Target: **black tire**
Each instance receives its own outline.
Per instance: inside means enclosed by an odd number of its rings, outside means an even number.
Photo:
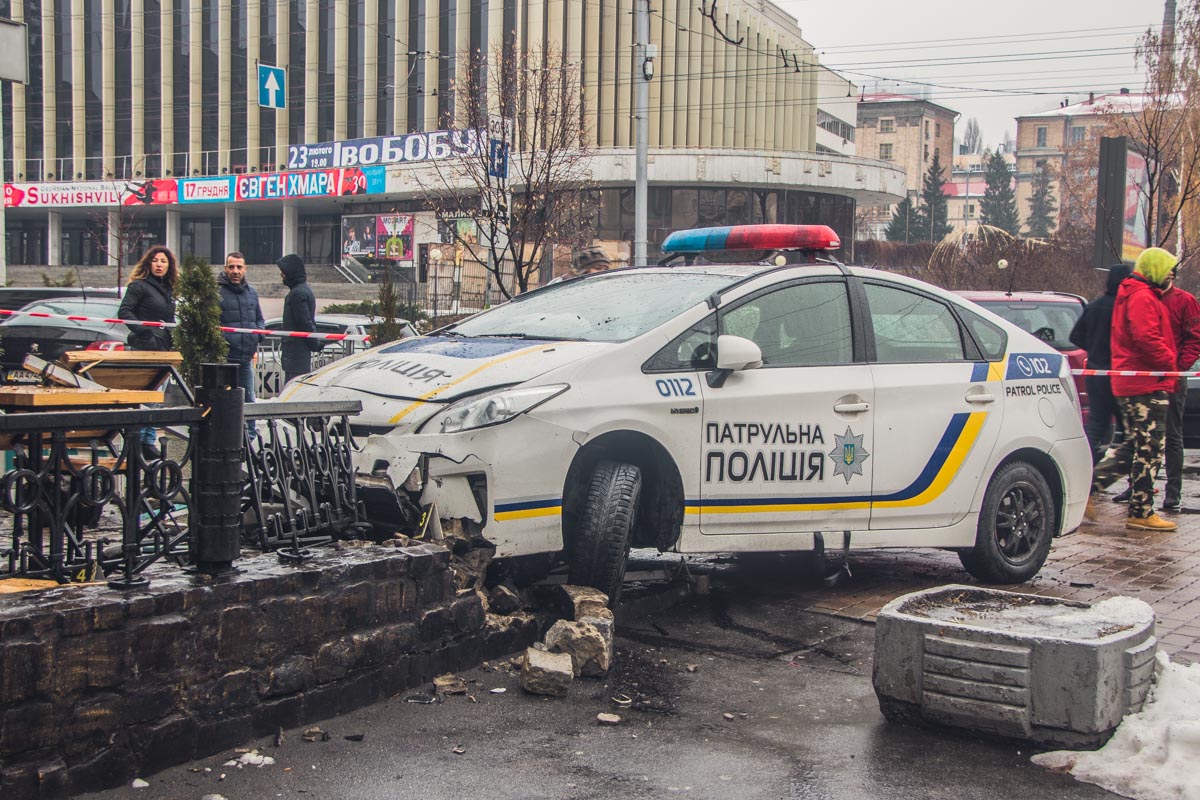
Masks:
[[[1030,463],[1017,461],[1005,465],[993,475],[984,498],[978,521],[976,543],[973,548],[959,551],[960,562],[979,581],[1002,584],[1021,583],[1035,576],[1046,560],[1057,528],[1056,509],[1050,488],[1044,476]]]
[[[594,467],[583,507],[579,515],[578,529],[570,535],[567,555],[570,583],[599,589],[608,595],[610,608],[615,606],[620,596],[641,489],[641,473],[638,467],[630,464],[610,461],[600,461]]]

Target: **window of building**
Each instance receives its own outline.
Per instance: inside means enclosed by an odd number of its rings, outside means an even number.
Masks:
[[[923,160],[929,160],[930,156],[930,152],[928,144],[925,144],[923,148]]]
[[[893,143],[881,143],[879,146],[879,156],[880,160],[889,161],[893,160]]]
[[[924,137],[927,141],[930,137],[930,121],[925,119],[924,126]]]
[[[966,206],[967,217],[969,218],[974,217],[976,212],[976,208],[974,203],[967,203]]]
[[[942,127],[940,122],[935,122],[935,136],[940,138],[942,134],[941,127]]]
[[[1044,126],[1039,126],[1036,130],[1036,142],[1035,146],[1039,148],[1043,148],[1047,147],[1047,138],[1048,128]]]
[[[1085,140],[1086,136],[1086,128],[1082,126],[1073,126],[1070,130],[1070,141],[1073,145],[1079,143]]]
[[[893,133],[895,129],[895,122],[894,118],[879,118],[879,133]]]

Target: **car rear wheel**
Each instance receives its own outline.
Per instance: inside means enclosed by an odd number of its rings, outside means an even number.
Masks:
[[[641,471],[636,465],[611,461],[599,461],[593,469],[584,505],[579,516],[578,529],[569,538],[568,553],[569,579],[572,584],[592,587],[607,593],[612,607],[619,600],[641,488]]]
[[[1056,527],[1056,510],[1048,483],[1039,471],[1029,463],[1018,461],[1005,465],[993,475],[984,498],[978,522],[976,542],[973,548],[959,552],[960,561],[971,574],[981,581],[995,583],[1021,583],[1035,576],[1047,558]]]

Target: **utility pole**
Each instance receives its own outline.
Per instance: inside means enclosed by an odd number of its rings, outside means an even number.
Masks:
[[[633,266],[638,267],[645,266],[647,262],[648,226],[648,149],[649,127],[648,123],[649,81],[653,78],[656,47],[650,44],[649,17],[649,0],[636,0],[636,42],[635,46],[636,60],[641,65],[641,76],[635,76],[635,133],[636,139],[635,174],[635,228]]]

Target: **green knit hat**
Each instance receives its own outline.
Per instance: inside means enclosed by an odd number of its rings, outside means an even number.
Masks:
[[[1165,249],[1154,247],[1144,249],[1135,262],[1134,272],[1144,276],[1157,286],[1165,283],[1178,262],[1178,258]]]

